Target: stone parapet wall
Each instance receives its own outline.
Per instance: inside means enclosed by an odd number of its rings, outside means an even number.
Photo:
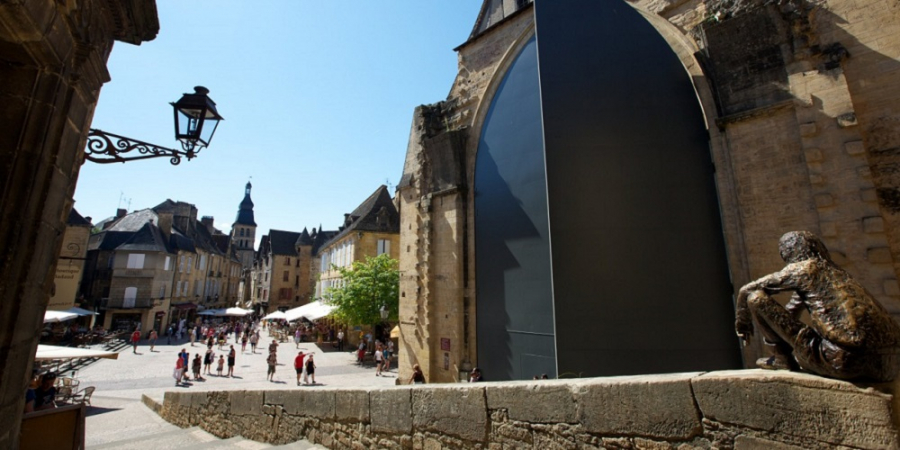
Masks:
[[[542,449],[611,448],[856,448],[873,449],[900,448],[900,442],[892,417],[892,396],[870,388],[804,374],[749,370],[737,371],[563,380],[526,381],[470,384],[420,385],[373,389],[349,389],[309,388],[273,391],[200,392],[167,392],[160,413],[168,421],[182,427],[198,426],[221,438],[237,436],[278,445],[304,439],[335,449],[537,448]]]

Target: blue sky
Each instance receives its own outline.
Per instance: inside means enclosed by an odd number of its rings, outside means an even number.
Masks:
[[[224,118],[209,148],[192,161],[173,166],[163,159],[104,165],[87,162],[82,167],[75,195],[77,211],[95,221],[111,216],[119,206],[133,210],[154,206],[168,198],[196,204],[200,215],[214,215],[217,228],[229,232],[248,178],[252,178],[258,239],[271,228],[296,231],[321,225],[334,230],[348,213],[387,180],[396,185],[401,174],[414,107],[445,99],[457,72],[457,58],[452,49],[466,41],[478,13],[482,0],[415,1],[411,0],[353,1],[269,0],[265,1],[157,0],[161,30],[155,40],[136,46],[117,42],[108,63],[111,80],[101,92],[92,127],[173,148],[180,148],[174,139],[171,103],[198,85],[206,86]]]

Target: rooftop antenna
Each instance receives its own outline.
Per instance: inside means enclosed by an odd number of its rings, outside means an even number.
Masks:
[[[391,191],[392,190],[394,186],[391,183],[388,177],[387,179],[386,177],[385,182],[386,186],[387,186],[389,191]]]

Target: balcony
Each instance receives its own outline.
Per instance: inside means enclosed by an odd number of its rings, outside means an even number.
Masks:
[[[102,298],[100,304],[100,308],[105,310],[110,309],[149,309],[160,304],[161,300],[156,298],[137,298],[133,299],[113,298]]]

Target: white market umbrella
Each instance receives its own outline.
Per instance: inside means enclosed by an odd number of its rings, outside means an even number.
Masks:
[[[43,323],[56,322],[61,322],[71,320],[80,316],[77,314],[61,311],[49,310],[45,312]]]
[[[308,304],[312,307],[302,315],[310,321],[314,321],[327,316],[333,312],[337,307],[323,303],[321,301],[318,301]]]
[[[77,307],[73,307],[69,309],[61,312],[66,312],[74,314],[76,314],[79,316],[89,316],[98,315],[98,313],[92,311]]]
[[[232,307],[224,310],[222,315],[227,316],[237,316],[242,317],[251,314],[253,311],[240,308],[236,307]]]
[[[286,314],[284,312],[280,311],[276,311],[263,317],[262,320],[282,320],[287,318]]]
[[[37,350],[35,361],[56,360],[62,360],[88,358],[96,358],[117,359],[119,353],[113,352],[103,351],[79,348],[54,346],[39,344]]]
[[[298,320],[302,317],[304,317],[311,321],[327,316],[336,308],[330,305],[325,304],[320,301],[315,301],[299,307],[289,310],[285,312],[285,319],[289,321],[294,321]]]

